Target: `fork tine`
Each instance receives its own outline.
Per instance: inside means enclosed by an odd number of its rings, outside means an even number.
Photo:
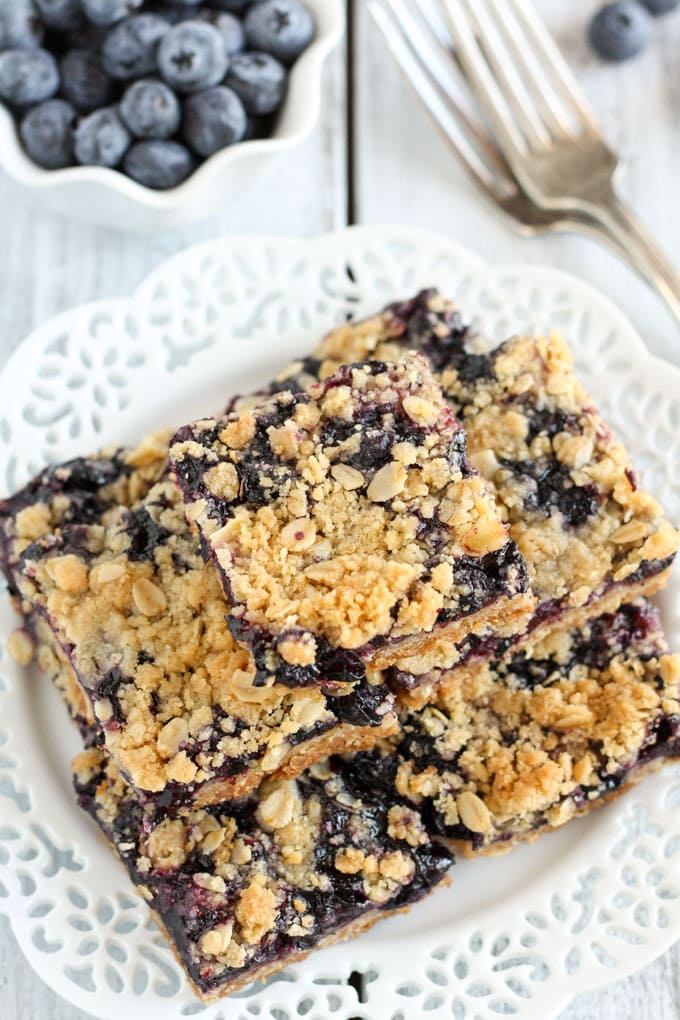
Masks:
[[[583,127],[598,135],[599,131],[594,114],[578,82],[547,29],[528,0],[502,0],[512,9],[518,22],[523,26],[535,52],[537,62],[544,68],[552,69],[554,81],[560,88],[555,88],[555,92],[571,107],[579,119]]]
[[[464,110],[457,98],[464,81],[457,63],[451,51],[451,35],[446,31],[446,43],[442,43],[434,29],[430,30],[429,22],[415,17],[405,0],[383,0],[383,4],[389,9],[406,43],[426,74],[441,93],[441,97],[450,108],[460,125],[483,151],[485,156],[503,172],[509,176],[509,169],[487,131]]]
[[[546,68],[546,62],[537,53],[533,44],[512,0],[508,3],[503,0],[490,0],[495,15],[494,23],[501,34],[510,53],[513,63],[521,77],[525,89],[535,104],[546,127],[555,138],[574,135],[576,126],[574,119],[569,113],[569,107],[559,95]]]
[[[436,0],[415,0],[415,5],[418,10],[421,17],[433,34],[445,49],[450,50],[451,46],[451,37],[448,27]]]
[[[550,145],[551,139],[534,101],[525,85],[524,79],[513,60],[505,39],[494,19],[490,16],[488,5],[484,3],[471,4],[469,7],[478,28],[478,45],[482,51],[502,91],[507,104],[514,112],[527,140],[532,147],[543,148]]]
[[[510,179],[507,167],[490,140],[464,116],[461,121],[457,105],[444,91],[432,74],[428,64],[426,49],[416,50],[412,44],[410,36],[405,35],[403,22],[398,19],[404,12],[399,0],[386,0],[390,8],[389,12],[375,0],[370,0],[369,9],[398,65],[437,126],[475,180],[497,202],[516,190]],[[495,165],[496,170],[506,171],[502,177],[491,169],[466,135],[464,128],[476,141],[485,145],[485,153]]]
[[[441,0],[449,20],[453,39],[459,60],[495,135],[499,140],[512,165],[512,157],[520,159],[528,155],[528,148],[524,136],[515,123],[514,117],[476,40],[464,0]]]

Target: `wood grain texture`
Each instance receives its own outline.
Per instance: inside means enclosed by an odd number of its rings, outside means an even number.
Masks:
[[[54,216],[5,178],[0,178],[0,223],[3,243],[0,252],[0,365],[28,331],[59,310],[93,299],[128,294],[161,261],[192,242],[242,231],[309,235],[343,226],[346,210],[346,123],[344,54],[338,50],[324,77],[324,119],[312,138],[268,179],[209,221],[195,227],[145,239],[65,221]],[[609,294],[632,319],[653,351],[680,363],[680,343],[676,329],[656,299],[632,273],[594,243],[578,238],[554,237],[528,241],[521,238],[476,191],[424,116],[393,64],[367,14],[364,0],[356,0],[357,17],[354,74],[357,85],[356,213],[360,222],[399,222],[439,230],[470,246],[490,261],[542,262],[569,270]],[[680,153],[680,14],[658,21],[651,49],[630,64],[614,68],[599,64],[584,44],[586,24],[600,0],[537,0],[607,129],[609,139],[631,164],[622,190],[662,244],[680,265],[680,205],[676,182]],[[578,996],[559,1020],[680,1020],[680,944],[638,974],[598,992]],[[0,917],[0,1019],[5,1020],[87,1020],[87,1016],[52,993],[24,960],[5,919]]]
[[[546,263],[579,276],[609,295],[627,314],[655,353],[680,362],[680,346],[677,327],[656,297],[634,273],[603,248],[588,239],[567,235],[528,239],[521,237],[468,177],[429,120],[393,62],[386,57],[383,41],[364,4],[358,4],[357,44],[361,70],[356,74],[359,150],[357,164],[358,219],[362,222],[405,223],[440,231],[476,250],[483,258],[494,263],[511,262]],[[621,182],[621,191],[675,262],[680,266],[680,208],[676,180],[680,154],[680,13],[655,21],[654,41],[648,50],[626,65],[604,65],[589,50],[585,38],[588,21],[600,0],[534,0],[552,30],[599,116],[609,141],[628,163],[628,172]]]

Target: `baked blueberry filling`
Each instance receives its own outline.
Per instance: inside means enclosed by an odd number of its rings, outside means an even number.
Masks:
[[[98,752],[87,752],[76,759],[74,780],[80,805],[100,824],[127,868],[134,883],[147,889],[151,904],[199,992],[228,991],[242,981],[255,979],[259,968],[290,959],[336,934],[342,936],[394,909],[409,905],[432,890],[444,877],[453,860],[449,851],[429,840],[419,816],[395,790],[395,771],[378,756],[346,761],[336,758],[292,782],[264,790],[243,800],[200,811],[190,808],[173,821],[155,819],[120,781],[112,766]],[[375,783],[362,770],[376,766]]]
[[[395,741],[394,765],[401,794],[410,793],[430,833],[465,843],[473,850],[523,838],[540,829],[564,824],[577,811],[584,811],[633,781],[642,769],[659,759],[669,759],[680,755],[680,657],[668,654],[656,609],[641,599],[573,631],[545,638],[529,654],[523,651],[498,662],[481,664],[457,690],[442,691],[432,705],[401,714],[402,733]]]

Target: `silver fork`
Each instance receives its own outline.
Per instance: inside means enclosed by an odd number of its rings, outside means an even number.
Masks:
[[[439,18],[436,8],[422,0],[419,15],[413,13],[413,5],[403,0],[370,0],[369,9],[399,67],[441,133],[472,178],[511,219],[520,232],[527,236],[558,232],[581,232],[606,243],[622,258],[630,261],[627,250],[622,247],[586,214],[575,211],[569,214],[541,209],[518,187],[510,167],[486,129],[463,106],[464,82],[451,51],[451,41],[446,24]]]
[[[527,0],[439,0],[448,17],[457,57],[500,149],[520,187],[536,205],[547,212],[587,215],[593,224],[599,224],[627,255],[627,259],[665,299],[676,320],[680,322],[680,277],[656,243],[618,195],[614,186],[621,164],[602,138],[587,102],[559,50]]]

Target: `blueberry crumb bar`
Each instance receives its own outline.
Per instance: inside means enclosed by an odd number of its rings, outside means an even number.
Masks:
[[[344,361],[374,358],[392,362],[412,350],[422,353],[442,386],[447,402],[465,428],[469,459],[492,488],[501,515],[527,566],[536,606],[527,623],[508,639],[499,632],[473,633],[460,642],[434,641],[424,653],[402,661],[391,671],[390,682],[413,702],[425,702],[439,683],[459,682],[463,672],[485,658],[497,657],[523,640],[537,640],[554,630],[569,630],[640,595],[650,595],[665,585],[680,542],[679,534],[664,517],[661,507],[641,486],[627,452],[614,436],[574,374],[572,354],[560,336],[539,337],[519,336],[490,351],[464,324],[457,306],[431,289],[366,321],[341,327],[327,336],[310,356],[292,365],[270,388],[275,391],[284,386],[295,392],[331,375]],[[233,403],[243,408],[250,400]]]
[[[521,650],[499,663],[481,663],[462,683],[420,710],[404,712],[395,760],[391,758],[397,790],[421,811],[429,833],[449,838],[465,855],[509,849],[515,842],[535,838],[541,831],[557,828],[621,792],[668,759],[680,756],[680,656],[669,654],[655,607],[640,599],[571,632],[554,633],[533,646],[530,653]],[[379,766],[368,753],[363,771],[374,777]]]
[[[166,470],[170,431],[156,433],[135,448],[111,447],[91,456],[77,458],[65,463],[46,467],[13,496],[0,501],[0,568],[13,598],[17,599],[16,571],[22,552],[34,541],[69,523],[84,525],[104,522],[108,512],[121,505],[130,506],[142,499]]]
[[[392,695],[380,679],[362,678],[340,697],[319,689],[291,690],[268,682],[254,686],[255,666],[250,653],[236,644],[226,624],[227,607],[213,566],[202,560],[198,540],[186,523],[181,497],[173,478],[166,476],[135,506],[106,510],[104,523],[81,523],[71,514],[58,532],[39,538],[21,552],[13,581],[28,608],[25,628],[13,643],[24,646],[37,616],[43,624],[40,640],[45,654],[47,623],[53,634],[52,653],[58,659],[66,655],[94,711],[102,741],[140,797],[172,812],[189,801],[202,805],[244,795],[269,774],[294,775],[313,762],[338,751],[364,749],[397,729]]]
[[[267,780],[256,796],[204,809],[189,808],[176,818],[158,821],[138,801],[110,759],[99,748],[83,752],[74,760],[74,781],[79,803],[98,823],[150,907],[198,995],[206,1001],[216,999],[305,957],[311,950],[356,935],[384,917],[405,910],[444,880],[453,857],[428,837],[417,810],[391,790],[380,789],[380,796],[370,795],[352,763],[333,760],[317,764],[296,780]]]
[[[196,523],[220,572],[231,609],[228,620],[235,638],[253,648],[258,667],[289,686],[352,682],[367,669],[384,669],[405,656],[417,656],[435,639],[454,642],[476,632],[515,633],[532,607],[525,567],[500,518],[483,480],[467,463],[464,432],[452,414],[422,355],[408,355],[396,363],[376,361],[344,366],[303,393],[278,392],[253,409],[188,425],[178,432],[171,448],[170,461],[184,492],[190,519]]]

